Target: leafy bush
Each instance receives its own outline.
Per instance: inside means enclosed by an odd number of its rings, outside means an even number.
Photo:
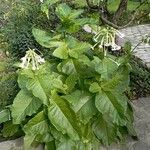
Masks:
[[[38,2],[36,1],[24,0],[26,1],[19,0],[15,0],[13,3],[9,1],[4,1],[2,4],[1,8],[2,8],[1,12],[3,17],[2,18],[3,25],[1,29],[1,33],[3,34],[4,38],[4,40],[8,43],[9,47],[9,52],[16,57],[16,56],[20,58],[20,57],[24,55],[26,50],[30,47],[31,48],[36,48],[40,49],[40,48],[39,44],[35,41],[33,36],[32,33],[32,26],[34,26],[34,24],[39,24],[37,25],[44,27],[42,28],[47,28],[51,25],[49,21],[45,20],[44,22],[44,19],[46,19],[46,15],[43,15],[40,10],[40,6]],[[43,24],[42,22],[43,20]]]
[[[133,94],[130,96],[134,98],[146,96],[150,95],[150,69],[149,69],[145,66],[144,66],[140,60],[133,58],[131,61],[132,71],[131,69],[130,78],[131,78],[130,81],[131,93]]]
[[[13,100],[18,92],[17,75],[14,68],[13,69],[12,65],[14,62],[13,60],[5,56],[4,52],[0,52],[0,92],[1,90],[0,95],[0,110],[4,108],[7,105],[12,104]]]
[[[32,31],[36,40],[40,45],[49,49],[52,53],[54,59],[50,59],[46,61],[38,55],[36,50],[29,49],[26,54],[22,59],[22,63],[19,65],[22,69],[18,69],[18,83],[21,90],[19,92],[15,98],[12,106],[9,107],[0,112],[1,115],[0,122],[4,122],[4,129],[2,133],[6,136],[11,136],[14,134],[8,130],[12,124],[15,134],[21,127],[25,135],[24,140],[25,150],[29,150],[33,146],[39,143],[43,143],[45,146],[45,150],[53,149],[60,150],[98,150],[100,143],[107,145],[111,144],[112,142],[123,141],[125,134],[136,135],[132,124],[133,120],[132,108],[129,101],[124,93],[128,89],[130,68],[129,61],[131,56],[130,47],[125,46],[125,55],[121,57],[117,58],[107,53],[106,46],[111,45],[114,50],[120,48],[114,42],[114,35],[117,31],[115,29],[96,26],[94,19],[82,17],[83,10],[77,9],[72,9],[65,3],[59,3],[59,0],[51,1],[48,0],[42,3],[42,11],[46,13],[49,18],[49,7],[53,8],[55,15],[57,16],[58,22],[53,30],[48,32],[36,27],[34,27]],[[74,33],[80,32],[85,24],[90,24],[97,33],[94,37],[94,42],[91,37],[84,42],[73,37]],[[8,122],[7,121],[14,123],[7,126]],[[10,114],[8,110],[12,111]]]
[[[4,73],[0,75],[0,92],[1,90],[0,97],[0,109],[4,108],[7,105],[12,104],[13,100],[18,92],[17,79],[17,75],[16,77],[15,73],[13,73],[9,72],[11,73],[7,74]]]

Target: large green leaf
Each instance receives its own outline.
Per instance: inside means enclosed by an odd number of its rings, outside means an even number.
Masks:
[[[91,120],[96,113],[97,113],[97,110],[94,103],[94,99],[92,98],[83,105],[85,106],[81,106],[83,107],[77,112],[77,116],[78,115],[80,120],[81,120],[82,123],[87,124],[90,120],[90,118]]]
[[[117,139],[117,134],[116,130],[117,131],[113,124],[107,122],[102,118],[104,117],[99,116],[99,117],[93,124],[92,128],[94,133],[98,139],[102,141],[103,144],[107,145],[107,146],[113,142]]]
[[[94,68],[97,73],[101,74],[101,78],[105,80],[107,80],[111,78],[116,72],[118,68],[118,65],[113,59],[105,57],[105,58],[101,60],[101,59],[95,56],[94,57],[93,61],[89,64],[92,68]]]
[[[84,52],[85,52],[91,48],[91,45],[88,43],[82,42],[78,42],[75,46],[75,47],[69,50],[69,53],[70,57],[77,58]]]
[[[23,90],[21,90],[17,95],[15,99],[14,100],[12,107],[12,113],[13,123],[15,124],[19,124],[24,120],[26,116],[30,116],[35,113],[36,113],[39,108],[42,104],[42,102],[38,99],[33,96],[30,92]]]
[[[71,13],[71,9],[68,5],[64,3],[65,4],[61,4],[57,6],[56,11],[57,16],[63,21],[65,19],[69,18],[69,16]]]
[[[61,36],[62,35],[53,36],[53,34],[51,33],[49,33],[40,29],[34,28],[33,27],[32,32],[34,36],[34,37],[38,43],[44,47],[48,48],[55,47],[59,46],[62,42],[59,42],[59,40]]]
[[[92,115],[96,114],[97,110],[96,110],[94,102],[95,102],[93,96],[87,92],[83,91],[76,90],[76,91],[68,95],[62,97],[64,98],[71,104],[72,108],[76,113],[79,117],[82,123],[83,122],[85,124],[89,122],[89,120],[94,116]]]
[[[97,92],[101,91],[101,89],[100,85],[96,82],[95,82],[91,84],[89,90],[89,91],[93,93],[97,93]]]
[[[78,8],[78,10],[74,10],[70,8],[67,4],[63,3],[63,4],[58,5],[56,9],[56,13],[59,18],[63,21],[67,19],[69,20],[73,20],[79,17],[83,12],[83,10],[79,10]]]
[[[95,103],[96,107],[99,111],[100,112],[104,115],[106,115],[110,118],[111,122],[116,123],[118,125],[126,125],[126,118],[124,113],[125,113],[124,107],[123,109],[121,102],[122,103],[124,103],[122,99],[119,101],[117,101],[117,98],[116,100],[112,93],[108,93],[106,94],[105,92],[101,91],[99,91],[99,94],[98,92],[95,99]]]
[[[58,150],[76,150],[77,148],[75,142],[70,139],[64,138],[62,142],[61,140],[61,142],[57,143],[56,148]]]
[[[51,142],[45,144],[44,150],[56,150],[55,143],[55,141],[51,141]]]
[[[55,91],[52,91],[52,95],[50,99],[50,104],[48,112],[48,116],[51,122],[56,128],[57,130],[62,132],[64,134],[68,134],[70,138],[75,139],[73,140],[78,140],[79,138],[79,129],[78,124],[77,122],[75,113],[71,110],[67,102],[59,96],[57,95]]]
[[[54,56],[59,58],[62,59],[67,59],[68,57],[68,49],[66,43],[62,44],[61,46],[54,50],[53,54]]]
[[[12,136],[18,132],[20,127],[21,126],[13,124],[11,121],[7,121],[9,122],[5,122],[3,125],[3,128],[1,132],[2,132],[3,137],[7,137],[7,138]]]
[[[65,83],[67,86],[67,91],[69,92],[73,90],[76,84],[78,79],[78,75],[76,74],[70,74],[66,79]]]
[[[45,117],[43,112],[39,112],[36,116],[29,121],[24,127],[24,131],[26,135],[25,138],[25,148],[28,149],[29,149],[29,148],[34,141],[39,141],[40,138],[40,142],[49,142],[53,140],[53,138],[50,133],[50,129],[47,121]]]
[[[47,96],[41,84],[38,78],[39,77],[35,77],[31,79],[28,79],[26,86],[26,88],[30,91],[32,91],[33,95],[38,98],[46,105],[48,105],[47,98]]]
[[[41,11],[45,13],[46,14],[48,19],[49,19],[49,7],[56,3],[60,1],[61,0],[44,0],[44,1],[41,5]]]
[[[110,78],[106,83],[105,81],[102,85],[102,89],[105,91],[120,90],[120,84],[121,86],[124,79],[124,76],[120,74],[116,74],[118,75],[113,76],[111,80]]]
[[[77,69],[76,71],[75,65],[73,59],[68,59],[59,64],[57,68],[58,68],[58,71],[64,73],[68,75],[73,74],[77,74]]]
[[[48,102],[47,98],[49,95],[52,89],[56,88],[57,89],[61,92],[65,93],[65,90],[67,90],[67,86],[63,84],[60,78],[54,73],[52,73],[48,71],[46,71],[41,68],[39,70],[35,72],[29,69],[27,70],[23,70],[19,73],[19,77],[18,79],[19,85],[21,88],[22,89],[26,89],[32,92],[33,95],[38,98],[44,103],[42,104],[48,105],[49,102]]]
[[[0,111],[0,124],[4,122],[9,121],[11,119],[10,115],[10,111],[7,109],[3,109],[5,110]]]

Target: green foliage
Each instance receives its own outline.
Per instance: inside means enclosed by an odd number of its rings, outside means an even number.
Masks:
[[[0,114],[1,118],[0,123],[5,122],[9,120],[10,120],[10,111],[7,109],[2,109],[4,110],[0,111]]]
[[[29,68],[18,69],[18,83],[21,90],[18,93],[10,109],[12,120],[15,130],[17,125],[20,125],[25,134],[24,140],[25,142],[24,149],[26,150],[30,149],[36,143],[41,143],[45,144],[45,150],[52,148],[55,150],[98,150],[99,148],[100,142],[106,145],[123,140],[124,135],[127,134],[135,135],[133,127],[133,116],[131,107],[128,99],[124,94],[128,88],[130,67],[128,63],[130,58],[130,49],[126,54],[126,55],[118,59],[104,52],[107,51],[96,46],[92,49],[93,43],[92,38],[87,39],[86,42],[81,41],[74,37],[73,36],[72,32],[80,31],[81,27],[88,22],[82,21],[81,14],[84,11],[71,9],[71,7],[65,3],[62,3],[55,6],[51,6],[55,11],[60,23],[56,25],[55,31],[51,33],[39,28],[34,27],[32,32],[37,42],[51,51],[54,59],[50,59],[46,63],[39,65],[38,70],[32,70],[33,63],[29,65]],[[25,55],[22,59],[23,62],[25,58],[30,63],[35,59],[39,60],[39,57],[33,58],[31,62]],[[45,5],[53,1],[46,1]],[[3,120],[7,122],[7,118]],[[40,55],[36,55],[32,57],[39,56]],[[6,129],[5,136],[7,133]]]
[[[0,95],[0,110],[6,106],[7,105],[12,104],[13,100],[15,97],[18,91],[17,78],[17,77],[16,73],[12,72],[1,72],[0,75],[1,73],[0,78],[0,92],[1,90]]]
[[[147,67],[143,65],[141,61],[135,58],[134,58],[130,61],[132,68],[130,75],[130,79],[131,77],[130,81],[131,95],[132,99],[133,98],[141,97],[150,95],[150,71]]]
[[[1,7],[0,7],[2,19],[3,26],[2,27],[0,30],[0,32],[3,36],[4,37],[3,40],[8,43],[8,51],[13,55],[17,57],[19,57],[23,56],[25,52],[29,47],[32,48],[40,48],[39,44],[35,41],[33,36],[32,33],[32,26],[34,26],[34,24],[38,24],[38,25],[43,27],[44,28],[51,25],[50,24],[48,21],[47,21],[42,24],[40,23],[47,17],[41,13],[40,9],[40,5],[38,1],[34,1],[26,0],[25,1],[19,0],[14,0],[13,2],[9,1],[5,1],[1,0],[3,1]]]

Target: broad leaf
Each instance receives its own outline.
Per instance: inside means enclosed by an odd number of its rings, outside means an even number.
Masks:
[[[70,74],[67,78],[65,82],[65,83],[67,86],[67,91],[69,92],[73,90],[77,82],[78,78],[77,74]]]
[[[97,93],[97,92],[101,91],[101,88],[97,82],[95,82],[91,84],[89,90],[89,91],[93,93]]]
[[[68,49],[66,44],[65,43],[59,47],[58,48],[54,50],[53,55],[58,58],[63,59],[67,59],[68,57]]]
[[[107,122],[100,116],[99,115],[99,119],[96,120],[93,124],[92,128],[94,133],[98,139],[102,141],[103,144],[108,146],[110,144],[116,140],[117,136],[116,130],[113,124]]]
[[[71,139],[78,140],[79,138],[79,130],[75,114],[69,107],[69,106],[66,101],[59,96],[57,95],[55,91],[53,91],[50,100],[50,104],[48,112],[48,116],[51,122],[56,128],[57,130],[62,132],[64,134],[68,134]]]
[[[61,42],[58,42],[61,36],[59,35],[55,36],[54,37],[52,33],[49,33],[40,29],[34,28],[33,27],[32,32],[34,36],[34,37],[38,43],[44,47],[49,48],[53,47],[57,47]]]
[[[105,91],[119,90],[120,90],[120,87],[119,87],[122,83],[124,80],[124,76],[122,75],[118,75],[118,74],[114,76],[113,75],[112,79],[108,80],[108,81],[103,83],[102,85],[102,89]]]
[[[54,4],[60,1],[61,0],[44,0],[44,1],[41,5],[41,11],[45,13],[46,14],[48,19],[49,19],[49,7]]]
[[[111,94],[111,96],[106,94],[106,93],[102,91],[98,93],[97,94],[95,99],[95,103],[96,107],[99,111],[100,112],[104,115],[108,115],[109,119],[110,117],[111,122],[116,123],[118,125],[122,125],[122,126],[126,124],[126,118],[124,114],[125,113],[124,110],[125,112],[124,107],[123,109],[121,105],[113,96],[112,98],[113,94]],[[121,99],[120,102],[122,101]]]
[[[3,109],[5,110],[0,111],[0,124],[4,122],[9,121],[11,119],[10,115],[10,111],[7,109]]]
[[[59,72],[60,72],[64,73],[68,75],[73,74],[77,74],[77,71],[75,67],[74,61],[72,59],[68,59],[64,61],[57,66]]]
[[[25,145],[26,149],[29,148],[33,141],[37,141],[35,140],[39,141],[40,138],[40,142],[49,142],[53,140],[53,138],[50,133],[50,129],[46,119],[43,113],[44,112],[41,112],[39,113],[27,123],[24,127],[24,132],[26,133],[25,140]]]
[[[56,150],[55,141],[51,141],[51,142],[45,144],[44,150]]]
[[[63,141],[59,142],[56,146],[56,149],[59,150],[76,150],[77,148],[75,142],[70,139],[64,138]]]
[[[69,53],[70,57],[77,58],[84,52],[85,52],[91,48],[91,45],[87,43],[83,42],[78,43],[80,42],[78,42],[76,46],[74,48],[70,49]]]
[[[7,138],[12,136],[18,132],[20,128],[20,126],[19,125],[15,125],[10,121],[8,122],[7,122],[3,124],[3,128],[1,132],[2,132],[3,137],[7,137]]]
[[[46,105],[48,105],[47,98],[47,96],[41,84],[37,77],[30,79],[29,78],[26,86],[29,91],[32,91],[33,95],[38,98]]]
[[[103,59],[102,60],[95,56],[94,57],[94,58],[90,65],[92,68],[95,68],[95,71],[100,74],[101,74],[101,78],[105,80],[107,80],[111,78],[114,73],[115,75],[115,70],[116,72],[118,68],[118,64],[114,61],[111,59],[106,57]]]
[[[56,11],[57,16],[63,21],[65,19],[69,18],[69,16],[71,13],[71,9],[68,5],[64,3],[65,4],[61,4],[57,6]]]
[[[18,124],[22,123],[20,122],[24,120],[26,116],[30,116],[35,113],[36,113],[39,108],[42,104],[40,100],[36,98],[30,93],[28,91],[22,90],[17,94],[17,95],[15,99],[14,100],[12,107],[12,113],[13,123]]]
[[[94,100],[91,94],[90,96],[90,93],[87,93],[83,91],[76,90],[76,91],[68,95],[62,97],[64,98],[71,104],[72,108],[76,113],[79,117],[82,123],[83,122],[85,124],[89,122],[89,121],[93,116],[97,112],[94,104]]]

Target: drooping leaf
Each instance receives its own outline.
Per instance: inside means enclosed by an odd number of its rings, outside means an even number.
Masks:
[[[75,113],[69,108],[69,106],[66,101],[59,96],[57,95],[55,91],[53,91],[50,100],[50,104],[48,112],[48,116],[51,122],[55,127],[58,131],[60,131],[64,134],[68,134],[71,139],[78,140],[79,138],[79,131],[78,124],[77,122]]]
[[[108,96],[105,92],[101,91],[99,91],[99,94],[98,92],[95,99],[95,103],[96,107],[99,111],[100,112],[104,115],[108,114],[106,115],[110,118],[111,122],[116,123],[118,125],[125,125],[126,123],[126,118],[123,111],[122,112],[123,108],[122,109],[121,104],[117,101],[115,101],[117,100],[113,98],[115,97]],[[111,95],[113,95],[112,93]]]
[[[7,137],[7,138],[12,136],[18,132],[20,127],[21,126],[13,124],[11,121],[7,121],[9,122],[5,122],[3,125],[3,128],[1,132],[2,132],[3,137]]]
[[[33,143],[36,136],[37,135],[26,135],[24,138],[24,150],[27,150],[32,149],[32,143]]]
[[[75,142],[70,139],[64,138],[63,141],[59,142],[56,146],[56,149],[59,150],[76,150],[77,149],[76,146]]]
[[[85,106],[81,106],[83,107],[77,112],[77,114],[79,117],[79,118],[83,124],[87,124],[90,120],[92,117],[93,119],[93,117],[97,112],[97,110],[94,103],[94,99],[91,97],[92,98],[83,105]]]
[[[8,109],[3,109],[5,110],[0,111],[0,124],[4,122],[9,121],[11,119],[10,112]]]
[[[25,140],[25,147],[26,149],[30,147],[34,140],[35,141],[37,140],[38,142],[39,138],[42,143],[42,141],[45,142],[49,142],[53,140],[53,138],[50,133],[50,129],[45,117],[43,113],[44,112],[39,112],[36,116],[29,121],[24,127],[24,132],[26,133]]]
[[[29,91],[32,91],[33,95],[38,98],[46,105],[48,105],[47,98],[47,96],[40,82],[36,76],[35,78],[29,79],[28,80],[27,85],[26,86]]]
[[[116,129],[115,128],[113,124],[107,122],[102,118],[104,117],[99,116],[99,117],[93,124],[92,128],[94,133],[98,139],[102,141],[103,144],[108,146],[109,145],[117,139]]]
[[[17,95],[15,99],[14,100],[12,107],[12,113],[13,123],[16,124],[20,124],[22,120],[23,121],[24,120],[26,116],[30,116],[35,113],[36,113],[39,108],[42,104],[42,103],[39,99],[35,98],[32,94],[27,91],[23,90],[21,90]]]

